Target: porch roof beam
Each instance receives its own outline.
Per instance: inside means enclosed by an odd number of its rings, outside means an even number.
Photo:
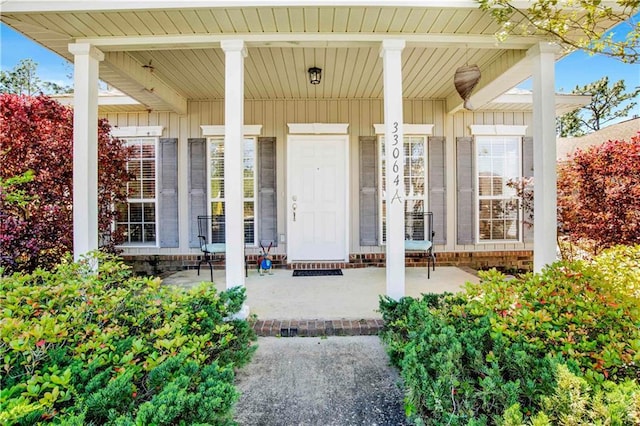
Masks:
[[[314,47],[318,48],[363,46],[378,47],[382,41],[395,38],[405,40],[407,47],[430,48],[440,48],[455,47],[504,50],[526,50],[539,42],[535,37],[511,37],[503,42],[498,41],[493,35],[478,34],[474,35],[456,34],[404,34],[395,36],[385,33],[245,33],[243,34],[170,35],[158,36],[129,36],[85,38],[77,38],[77,42],[88,43],[100,48],[103,52],[118,51],[160,50],[219,48],[221,42],[227,40],[240,39],[244,40],[247,47],[279,47],[298,48]]]
[[[160,104],[164,105],[169,109],[179,114],[187,114],[187,99],[174,89],[170,85],[154,75],[151,69],[145,68],[143,64],[138,61],[126,52],[105,52],[104,65],[109,67],[112,71],[118,74],[119,78],[127,80],[137,86],[141,87],[141,92],[136,94],[130,93],[126,93],[144,104],[151,104],[155,105]]]

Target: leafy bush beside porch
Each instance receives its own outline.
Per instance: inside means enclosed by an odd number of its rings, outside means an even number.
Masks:
[[[212,285],[204,284],[188,293],[161,285],[159,279],[133,277],[127,267],[115,258],[101,257],[98,274],[93,274],[87,264],[62,263],[53,271],[37,270],[30,274],[0,277],[0,305],[2,309],[0,356],[2,371],[0,387],[0,423],[25,425],[43,423],[82,424],[233,424],[230,411],[238,396],[233,384],[234,370],[250,361],[255,348],[250,342],[256,337],[249,322],[229,319],[240,310],[245,299],[244,289],[234,289],[218,293]]]
[[[594,392],[604,392],[604,396],[582,391],[582,403],[591,398],[606,398],[615,382],[621,385],[614,391],[633,401],[621,424],[637,424],[633,419],[640,415],[640,389],[637,383],[629,381],[640,377],[640,302],[636,290],[640,264],[632,261],[640,256],[640,246],[606,251],[592,263],[580,262],[558,262],[538,274],[527,274],[508,281],[497,271],[481,272],[481,284],[467,284],[465,291],[455,295],[424,295],[421,300],[405,298],[397,302],[385,298],[381,300],[381,308],[386,324],[383,337],[393,362],[401,370],[407,393],[405,404],[408,415],[419,424],[518,424],[512,420],[524,413],[523,422],[535,413],[549,409],[544,401],[576,394],[558,387],[557,375],[564,366]],[[627,268],[624,274],[617,273],[619,268]]]

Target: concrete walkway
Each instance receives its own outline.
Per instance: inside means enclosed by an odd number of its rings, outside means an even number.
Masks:
[[[349,337],[310,338],[282,338],[266,337],[258,339],[258,348],[251,363],[240,370],[237,375],[236,384],[242,395],[235,409],[235,418],[242,426],[281,425],[285,426],[302,425],[343,426],[360,425],[373,426],[377,425],[400,426],[407,424],[404,415],[402,390],[399,386],[400,379],[395,369],[388,365],[388,358],[377,336],[353,336]]]

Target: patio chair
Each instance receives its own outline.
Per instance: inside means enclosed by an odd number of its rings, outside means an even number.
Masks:
[[[436,258],[433,248],[433,238],[435,234],[433,230],[433,212],[428,212],[417,211],[415,212],[407,212],[405,219],[405,253],[424,253],[427,260],[427,267],[428,279],[430,279],[430,271],[435,269]]]
[[[217,216],[198,216],[198,236],[200,248],[203,254],[198,263],[198,277],[200,274],[200,265],[206,263],[210,266],[211,280],[213,282],[213,262],[216,258],[220,258],[226,254],[225,224],[224,220],[224,216],[219,215]],[[247,261],[247,257],[245,253],[245,276],[248,276]]]

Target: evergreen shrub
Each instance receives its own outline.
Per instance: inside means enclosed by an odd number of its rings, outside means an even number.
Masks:
[[[32,273],[0,277],[0,367],[2,371],[0,378],[0,424],[30,425],[47,423],[88,425],[117,424],[121,425],[232,424],[231,409],[238,396],[233,384],[234,369],[248,363],[255,349],[251,342],[256,339],[250,323],[232,317],[240,310],[245,299],[244,289],[239,287],[218,293],[212,284],[203,284],[189,292],[162,285],[158,278],[133,277],[130,269],[115,257],[96,253],[99,264],[97,273],[93,273],[92,262],[64,262],[51,271],[38,269]]]
[[[526,418],[543,409],[543,400],[556,392],[556,370],[563,364],[595,391],[607,390],[611,383],[620,383],[640,377],[640,302],[622,278],[613,279],[609,274],[615,274],[616,267],[600,268],[597,260],[593,263],[579,262],[560,262],[548,267],[538,274],[527,274],[509,280],[497,271],[480,272],[480,284],[467,284],[463,292],[456,294],[424,295],[422,299],[404,298],[397,302],[383,296],[380,306],[386,324],[382,335],[393,363],[400,369],[406,389],[405,407],[408,415],[418,424],[440,424],[461,425],[502,424],[505,412],[515,406]],[[607,259],[608,265],[620,261],[636,271],[626,275],[634,278],[640,265],[626,261],[635,254],[619,254],[616,260]]]

